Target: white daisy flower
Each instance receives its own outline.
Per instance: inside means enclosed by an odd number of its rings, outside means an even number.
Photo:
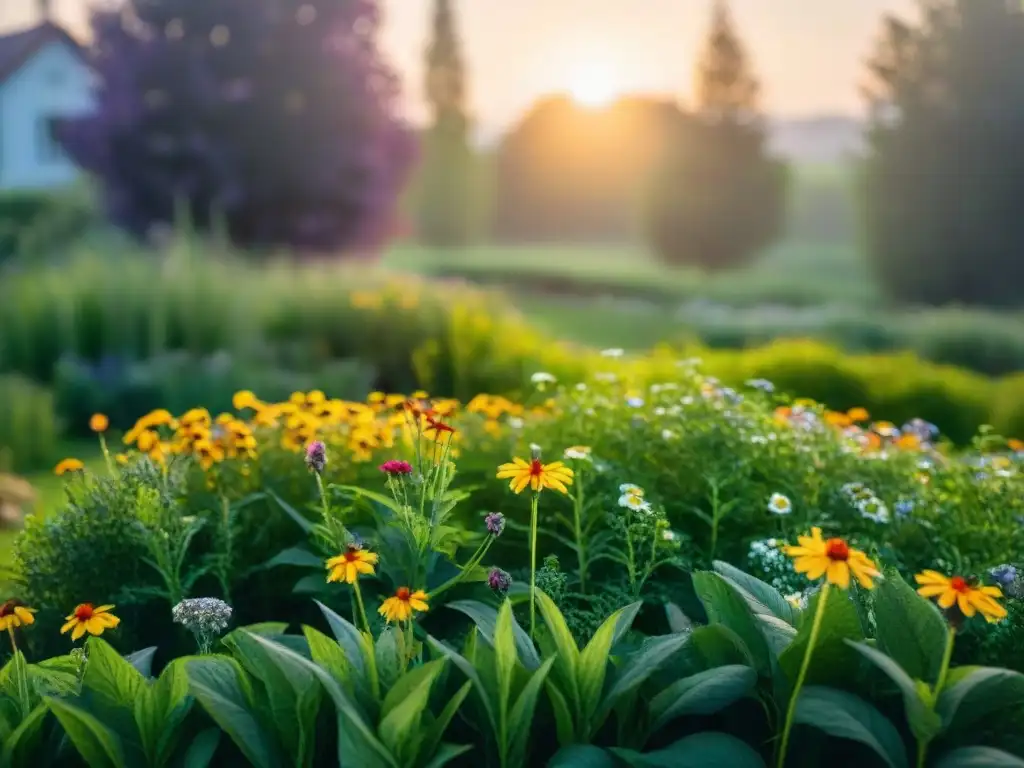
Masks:
[[[556,383],[557,379],[554,375],[543,371],[538,371],[531,375],[531,383],[538,386],[543,385]]]
[[[792,509],[792,504],[789,498],[783,494],[773,493],[768,502],[768,511],[773,514],[780,515],[787,515],[791,513]]]

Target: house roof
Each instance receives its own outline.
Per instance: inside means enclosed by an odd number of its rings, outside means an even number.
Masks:
[[[56,42],[64,42],[85,59],[81,46],[68,32],[58,25],[48,21],[32,27],[20,30],[4,35],[0,35],[0,86],[18,70],[36,53],[49,43]]]

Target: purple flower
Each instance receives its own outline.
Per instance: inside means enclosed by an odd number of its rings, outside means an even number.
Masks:
[[[1018,574],[1017,570],[1013,565],[1003,564],[992,569],[990,572],[992,579],[1000,586],[1005,589],[1011,587],[1016,579]]]
[[[504,515],[499,512],[491,512],[486,515],[485,520],[485,524],[488,532],[492,535],[496,537],[500,536],[504,529],[506,523]]]
[[[308,468],[312,471],[320,474],[324,471],[327,462],[326,453],[326,445],[321,441],[317,440],[310,443],[306,446],[305,462]]]
[[[488,576],[488,583],[490,587],[495,593],[501,597],[505,596],[511,587],[512,581],[510,574],[496,567],[492,568]]]

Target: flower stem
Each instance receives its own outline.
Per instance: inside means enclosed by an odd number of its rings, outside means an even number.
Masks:
[[[535,636],[535,631],[536,585],[535,581],[536,573],[536,561],[539,493],[533,492],[531,500],[531,540],[530,545],[531,559],[530,582],[530,637],[532,641]]]
[[[19,653],[13,626],[8,626],[7,630],[9,635],[13,655],[12,662],[18,671],[19,706],[22,713],[22,718],[27,717],[31,710],[29,698],[29,692],[27,666],[27,662],[23,654],[21,654],[19,664]]]
[[[109,474],[113,477],[116,476],[114,467],[105,438],[103,434],[98,435],[101,448]]]
[[[949,669],[955,640],[956,630],[952,625],[948,630],[944,651],[936,684],[932,691],[928,702],[929,710],[933,711],[945,684]],[[929,742],[923,739],[918,742],[917,759],[917,768],[924,768],[926,761]]]
[[[825,580],[820,591],[817,605],[807,646],[794,688],[788,705],[777,762],[777,768],[784,768],[792,724],[799,695],[805,681],[814,649],[823,620],[830,587],[829,583]]]
[[[574,518],[580,589],[581,594],[586,594],[586,580],[587,564],[584,538],[582,528],[582,521],[584,502],[584,492],[582,472],[577,476],[576,492],[574,500]]]
[[[474,554],[461,569],[460,572],[431,592],[429,597],[433,600],[442,593],[455,586],[465,578],[483,559],[494,540],[494,537],[489,535],[485,541],[480,545]]]
[[[353,582],[353,588],[356,600],[359,616],[365,630],[370,635],[371,631],[360,590],[358,579]]]

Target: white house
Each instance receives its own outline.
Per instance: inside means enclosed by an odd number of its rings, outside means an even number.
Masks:
[[[58,120],[83,114],[93,108],[93,75],[79,45],[67,31],[47,19],[36,26],[0,36],[0,190],[57,188],[72,183],[80,172],[54,139],[54,126]],[[45,11],[47,3],[41,2],[41,8]]]

